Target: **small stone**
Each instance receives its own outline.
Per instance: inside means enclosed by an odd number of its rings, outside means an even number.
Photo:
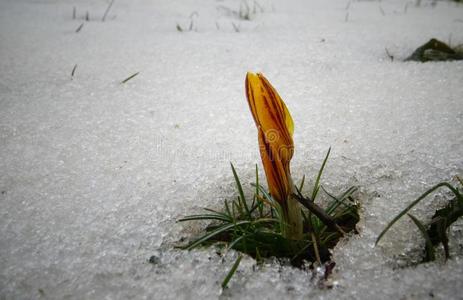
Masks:
[[[160,258],[154,255],[152,255],[149,259],[149,263],[154,264],[159,264],[160,262]]]

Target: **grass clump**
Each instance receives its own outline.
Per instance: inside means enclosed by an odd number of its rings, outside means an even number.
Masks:
[[[406,214],[418,228],[425,240],[425,255],[423,262],[433,261],[436,259],[435,248],[442,243],[446,260],[450,257],[449,251],[448,238],[448,232],[451,225],[461,217],[463,216],[463,197],[461,188],[454,186],[447,182],[442,182],[437,184],[425,192],[397,215],[385,228],[380,234],[376,241],[377,245],[386,232],[400,219]],[[429,224],[425,225],[417,218],[408,212],[429,195],[435,191],[442,188],[447,188],[453,194],[453,198],[449,201],[445,207],[440,209],[436,210]],[[458,177],[456,177],[461,186],[463,187],[463,181]]]
[[[411,56],[404,61],[417,61],[421,62],[436,61],[444,61],[463,60],[463,45],[459,45],[455,47],[452,47],[443,42],[433,38],[423,45],[419,47],[413,52]]]
[[[302,239],[295,240],[288,238],[285,232],[287,228],[281,205],[266,190],[259,182],[259,176],[257,166],[255,173],[256,181],[251,185],[254,191],[251,201],[245,198],[243,187],[234,166],[230,164],[238,192],[238,196],[233,200],[229,201],[225,200],[223,211],[217,211],[205,207],[205,213],[187,216],[179,220],[179,222],[194,221],[211,221],[204,234],[180,248],[189,250],[216,244],[247,254],[256,259],[257,263],[261,263],[265,258],[274,257],[288,260],[293,266],[302,267],[305,261],[321,264],[330,260],[330,248],[334,247],[339,240],[344,234],[355,230],[355,226],[359,219],[359,207],[352,195],[357,191],[357,187],[351,187],[339,196],[335,196],[325,190],[320,182],[323,171],[329,155],[329,150],[318,173],[310,197],[304,197],[301,192],[304,185],[304,177],[293,196],[305,207],[301,209],[303,220],[303,235]],[[331,199],[326,208],[322,208],[315,203],[322,190]],[[222,285],[225,287],[238,266],[241,254]]]

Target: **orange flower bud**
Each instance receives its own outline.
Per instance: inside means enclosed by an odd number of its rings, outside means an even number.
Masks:
[[[261,157],[265,172],[270,193],[273,198],[280,203],[284,211],[284,215],[286,224],[283,234],[288,238],[297,240],[302,238],[303,233],[301,212],[299,204],[292,196],[293,188],[293,184],[290,173],[290,163],[294,150],[293,137],[294,126],[292,118],[285,104],[277,92],[265,77],[259,73],[256,74],[248,72],[246,78],[246,94],[249,106],[258,130],[258,138]]]
[[[285,202],[292,191],[292,184],[289,165],[294,151],[293,139],[292,138],[294,127],[292,118],[285,104],[274,88],[262,74],[258,73],[256,74],[248,72],[246,79],[246,94],[249,106],[258,129],[258,137],[262,161],[266,175],[269,188],[271,194],[281,205],[285,206]]]

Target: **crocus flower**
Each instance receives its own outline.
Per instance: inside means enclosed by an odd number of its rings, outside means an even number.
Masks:
[[[299,204],[296,200],[292,198],[293,186],[290,171],[290,161],[293,155],[294,149],[293,137],[294,126],[292,118],[284,102],[270,83],[261,73],[256,74],[248,72],[245,83],[247,100],[256,125],[258,130],[258,138],[261,157],[265,172],[270,193],[275,200],[279,202],[283,209],[285,214],[286,223],[288,224],[287,237],[295,239],[299,239],[302,234],[302,219]]]

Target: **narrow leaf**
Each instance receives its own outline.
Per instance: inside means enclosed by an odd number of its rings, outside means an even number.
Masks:
[[[425,192],[408,206],[393,219],[380,234],[376,240],[375,245],[379,244],[378,243],[387,231],[404,215],[422,200],[430,194],[439,188],[443,186],[444,186],[450,189],[455,195],[456,195],[460,194],[451,185],[446,182],[441,182]]]
[[[228,246],[229,249],[231,249],[239,242],[247,236],[248,235],[243,235],[239,237],[232,241]]]
[[[424,226],[416,217],[411,214],[407,214],[410,218],[415,224],[422,234],[425,240],[426,244],[426,249],[427,261],[434,261],[435,259],[435,251],[430,237],[427,232],[427,231]]]
[[[228,230],[236,226],[237,226],[251,223],[248,221],[243,221],[235,223],[234,223],[221,226],[215,230],[205,235],[194,241],[187,246],[186,245],[185,249],[190,250],[200,245],[204,242],[219,234]]]
[[[240,198],[242,202],[244,208],[247,214],[249,215],[250,212],[245,199],[244,194],[241,183],[234,167],[232,163],[230,163],[235,181],[236,185],[238,189]]]
[[[330,193],[322,186],[321,185],[322,190],[331,198],[334,200],[328,207],[326,210],[327,214],[331,214],[334,211],[341,205],[345,206],[346,208],[350,208],[351,206],[343,202],[350,197],[356,190],[357,192],[357,187],[352,187],[350,188],[339,197],[336,197]]]
[[[130,80],[139,74],[139,72],[137,72],[133,74],[122,81],[121,80],[121,84],[123,84]]]
[[[202,215],[191,215],[178,220],[177,222],[182,222],[196,220],[217,220],[227,222],[231,222],[230,218],[215,214],[204,214]]]
[[[314,202],[319,190],[319,183],[323,172],[327,161],[329,157],[331,149],[331,146],[327,152],[327,153],[320,169],[317,176],[314,187],[311,199],[312,199]]]
[[[236,271],[239,265],[242,258],[242,255],[240,254],[230,270],[225,278],[222,283],[222,288],[226,288],[230,280]]]
[[[299,189],[301,191],[302,191],[305,181],[305,176],[304,174],[300,184]]]
[[[203,209],[212,213],[216,215],[219,215],[225,218],[230,218],[228,217],[230,216],[225,213],[213,210],[214,209],[204,208]]]

